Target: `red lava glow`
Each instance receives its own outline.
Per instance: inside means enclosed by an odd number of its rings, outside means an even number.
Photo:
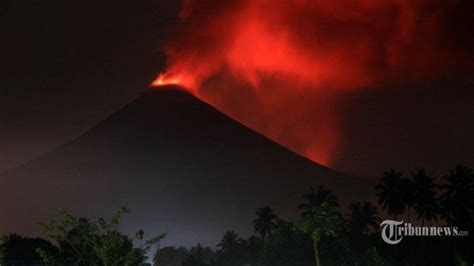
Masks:
[[[170,84],[179,85],[243,124],[298,153],[324,165],[331,165],[334,155],[339,150],[338,111],[338,94],[353,90],[360,90],[370,86],[383,87],[388,84],[399,83],[425,77],[442,70],[456,62],[453,55],[444,47],[446,43],[442,35],[442,22],[451,5],[449,1],[413,0],[234,0],[227,1],[212,0],[184,0],[180,14],[181,24],[177,27],[164,48],[167,58],[167,69],[153,82],[153,86]]]
[[[153,87],[157,87],[167,85],[178,85],[187,88],[193,88],[195,85],[192,78],[188,77],[185,73],[173,74],[167,73],[163,73],[158,76],[151,84]]]

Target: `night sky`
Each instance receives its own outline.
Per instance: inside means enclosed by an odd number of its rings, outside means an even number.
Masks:
[[[404,54],[403,58],[394,71],[391,64],[378,62],[378,55],[362,59],[353,56],[358,50],[340,55],[350,67],[326,71],[325,82],[314,86],[319,88],[327,85],[335,89],[329,93],[311,90],[312,76],[298,70],[295,76],[293,62],[282,64],[260,64],[258,55],[249,62],[236,61],[236,57],[208,51],[213,50],[242,52],[221,39],[209,25],[220,22],[226,25],[250,21],[233,7],[247,11],[246,1],[228,1],[229,5],[206,0],[190,9],[189,24],[180,25],[178,1],[151,0],[139,1],[25,1],[2,0],[0,10],[0,174],[2,188],[28,186],[20,181],[13,184],[10,179],[19,176],[30,182],[58,180],[39,173],[38,160],[59,167],[62,163],[55,151],[63,152],[79,137],[97,132],[96,125],[136,99],[140,102],[150,94],[150,84],[159,74],[188,59],[193,60],[190,68],[197,71],[201,84],[185,89],[239,122],[303,156],[339,171],[367,178],[378,176],[388,168],[397,168],[405,172],[424,166],[439,175],[459,162],[474,167],[474,95],[472,14],[474,10],[472,1],[452,1],[448,10],[434,25],[427,15],[414,18],[426,28],[414,34],[415,42],[397,48],[395,54]],[[316,15],[327,23],[311,33],[335,32],[327,42],[336,45],[365,42],[358,37],[359,27],[350,27],[343,23],[335,24],[327,14],[340,11],[328,7],[327,13]],[[184,126],[185,132],[177,132],[177,137],[167,139],[168,143],[179,142],[178,146],[193,150],[204,147],[191,126]],[[147,115],[135,115],[145,124],[160,124],[164,118],[147,105]],[[297,31],[310,55],[320,55],[312,49],[315,39],[304,37]],[[173,116],[171,111],[165,125],[181,128],[180,116]],[[126,127],[134,128],[132,120],[123,119],[119,127],[124,135],[128,134]],[[303,176],[310,176],[306,171],[310,162],[287,164],[287,168],[297,164]],[[213,174],[227,168],[225,162],[211,164]],[[91,213],[112,208],[117,202],[108,202]],[[181,57],[161,49],[175,45]],[[313,21],[302,21],[299,29],[306,32]],[[386,38],[377,36],[368,42],[382,45]],[[257,84],[252,81],[252,72],[263,73]],[[163,158],[167,155],[150,152],[143,156]],[[343,21],[359,16],[349,13],[341,15]],[[270,10],[278,14],[282,0]],[[273,179],[269,170],[263,173],[267,181]],[[127,198],[143,194],[137,191],[128,193]],[[286,17],[291,28],[295,14]],[[254,43],[263,45],[272,38]],[[157,128],[151,127],[149,132],[161,132]],[[326,49],[323,38],[317,41]],[[307,62],[294,60],[302,67]],[[223,153],[228,157],[235,148]],[[247,72],[250,63],[256,69]],[[232,136],[228,135],[223,143],[228,143]],[[127,148],[138,149],[132,142]],[[147,134],[144,129],[135,136]],[[222,134],[235,134],[224,129]],[[169,176],[173,175],[172,169],[167,169]],[[139,141],[135,145],[148,145]],[[105,143],[108,137],[100,136]],[[137,211],[145,214],[146,208]],[[263,86],[265,90],[253,91]],[[331,172],[331,178],[339,178]],[[433,1],[441,6],[442,1]],[[229,66],[220,68],[221,63]],[[147,196],[143,200],[153,200]]]
[[[142,93],[156,74],[164,69],[165,60],[160,48],[176,25],[179,8],[177,1],[141,1],[137,4],[126,1],[109,2],[105,1],[74,1],[66,4],[61,1],[16,1],[6,0],[2,2],[0,55],[2,59],[0,75],[1,105],[0,170],[5,170],[25,162],[74,138]],[[396,167],[407,170],[413,167],[424,167],[442,169],[457,162],[472,163],[474,155],[469,147],[473,147],[473,125],[465,120],[472,118],[474,97],[472,75],[465,68],[454,73],[444,71],[411,84],[391,85],[389,89],[379,86],[372,88],[345,93],[337,106],[339,143],[330,166],[346,171],[366,175],[376,175],[388,167]],[[470,1],[454,1],[456,7],[451,9],[442,26],[448,28],[450,49],[463,52],[464,59],[472,58],[472,36],[470,32],[472,21]],[[320,125],[324,119],[314,115]],[[213,10],[202,9],[204,14]]]
[[[163,57],[157,48],[166,28],[172,22],[177,10],[176,4],[159,1],[142,1],[135,3],[127,1],[74,1],[67,3],[63,1],[2,1],[1,22],[0,63],[0,128],[0,169],[4,170],[27,161],[74,138],[142,93],[156,74],[163,66]]]

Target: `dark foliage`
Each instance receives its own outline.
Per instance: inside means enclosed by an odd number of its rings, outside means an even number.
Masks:
[[[441,185],[444,192],[441,196],[443,218],[450,224],[456,225],[465,228],[473,228],[474,198],[474,173],[472,169],[461,165],[458,165],[454,170],[450,170],[449,174],[443,177],[445,184]]]
[[[265,239],[265,236],[274,229],[276,228],[276,221],[278,217],[277,216],[272,209],[268,207],[266,207],[258,209],[256,213],[257,217],[252,223],[254,227],[255,232],[259,234],[262,239]]]
[[[375,187],[377,194],[379,204],[381,204],[383,209],[387,211],[388,214],[393,215],[394,219],[405,211],[406,203],[405,193],[406,184],[402,178],[402,174],[393,169],[389,170],[391,171],[385,172],[379,183]]]
[[[2,238],[0,246],[0,265],[42,265],[42,260],[39,253],[36,251],[39,249],[43,250],[51,254],[58,254],[58,249],[48,241],[44,239],[40,238],[35,238],[25,237],[15,234],[10,234],[3,237]]]
[[[310,188],[310,192],[306,193],[302,195],[303,202],[298,205],[298,208],[303,211],[303,215],[305,215],[312,211],[313,209],[318,207],[324,203],[327,203],[332,206],[339,206],[337,198],[331,189],[327,189],[322,185],[320,185],[316,192],[313,187]]]
[[[277,217],[274,211],[268,207],[258,209],[253,224],[256,234],[245,239],[232,230],[225,232],[215,249],[198,245],[188,248],[165,247],[157,249],[153,259],[155,266],[281,266],[330,265],[386,266],[395,265],[472,265],[474,261],[474,170],[459,165],[442,178],[443,184],[439,184],[433,174],[423,169],[412,172],[411,179],[403,178],[401,173],[394,170],[387,171],[376,186],[377,198],[382,208],[390,217],[403,219],[408,215],[408,221],[416,225],[450,225],[469,232],[467,237],[406,237],[397,246],[389,245],[381,240],[379,229],[380,218],[376,206],[369,202],[350,203],[343,217],[335,194],[329,189],[320,186],[303,195],[303,202],[298,206],[303,212],[294,223]],[[60,219],[41,224],[46,233],[56,243],[57,247],[44,239],[23,237],[13,234],[4,237],[0,245],[1,265],[8,265],[140,265],[144,262],[146,248],[162,239],[163,235],[146,242],[143,247],[134,247],[133,239],[119,233],[116,229],[120,216],[128,211],[120,209],[109,224],[102,219],[92,221],[82,218],[77,219],[65,212],[61,212]],[[143,231],[138,231],[134,239],[143,239]],[[416,214],[411,222],[410,209]]]

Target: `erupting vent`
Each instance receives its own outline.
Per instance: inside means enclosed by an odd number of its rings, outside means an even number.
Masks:
[[[341,149],[339,139],[338,110],[340,95],[346,92],[371,87],[389,87],[394,84],[409,82],[432,75],[458,64],[462,64],[461,56],[450,51],[442,25],[452,5],[451,1],[363,0],[316,1],[312,0],[241,0],[229,1],[203,0],[197,1],[184,1],[180,16],[182,21],[164,48],[168,59],[167,70],[153,82],[153,86],[172,84],[182,86],[191,93],[242,123],[300,154],[325,165],[330,165],[335,153]]]

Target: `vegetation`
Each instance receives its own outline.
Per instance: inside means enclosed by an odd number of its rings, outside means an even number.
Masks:
[[[337,198],[331,189],[327,189],[321,184],[316,192],[313,187],[310,188],[310,192],[302,195],[303,201],[302,203],[298,205],[298,209],[303,210],[303,215],[309,214],[316,208],[317,208],[324,203],[334,206],[339,206]]]
[[[401,265],[472,265],[474,261],[474,239],[472,235],[464,237],[408,237],[395,247],[382,242],[379,231],[380,217],[376,206],[371,202],[357,202],[348,204],[342,211],[333,190],[320,186],[302,195],[302,202],[298,206],[302,213],[293,221],[280,219],[272,208],[266,207],[258,209],[252,224],[256,234],[245,239],[232,230],[224,233],[216,248],[204,247],[199,244],[193,247],[159,247],[154,254],[153,263],[158,266],[241,266],[245,265],[266,266],[347,265],[370,266]],[[61,210],[58,219],[39,223],[50,240],[30,238],[12,234],[3,237],[0,246],[0,265],[141,265],[146,259],[146,253],[153,245],[158,244],[164,235],[153,238],[141,246],[134,245],[134,240],[144,240],[143,231],[139,230],[133,239],[117,231],[120,217],[128,211],[122,207],[108,223],[103,219],[92,221],[82,218],[76,218]],[[474,232],[474,170],[464,166],[458,166],[439,179],[426,169],[420,169],[407,176],[396,170],[391,170],[383,174],[375,188],[377,198],[373,201],[378,203],[385,212],[381,217],[409,221],[417,225],[444,225],[455,226],[470,233]]]
[[[58,254],[58,249],[48,241],[44,239],[39,238],[35,238],[25,237],[15,234],[10,234],[2,237],[0,241],[3,243],[0,246],[0,265],[37,265],[43,263],[40,254],[36,251],[39,249],[46,253],[54,255]]]
[[[145,254],[152,246],[158,244],[164,237],[164,235],[157,236],[147,241],[139,247],[134,247],[133,240],[144,240],[144,232],[140,229],[133,239],[120,233],[117,229],[120,219],[128,210],[124,208],[120,208],[108,223],[102,218],[95,221],[91,221],[85,218],[76,218],[63,210],[59,210],[58,215],[58,219],[47,222],[39,221],[39,225],[56,246],[46,240],[37,238],[35,239],[20,237],[16,235],[10,235],[4,238],[1,248],[2,257],[1,265],[123,265],[139,265],[144,262],[147,258]]]
[[[313,246],[315,257],[316,265],[320,266],[320,258],[318,244],[322,236],[331,236],[336,237],[341,232],[340,220],[341,222],[340,215],[338,208],[330,205],[326,202],[323,202],[319,207],[315,208],[310,212],[308,212],[304,215],[301,216],[298,222],[298,227],[302,232],[310,235],[313,242]]]
[[[261,238],[264,239],[266,235],[277,227],[276,222],[276,221],[278,217],[270,207],[264,207],[266,208],[262,208],[258,209],[256,213],[257,217],[253,222],[254,228],[256,233],[258,233]]]

